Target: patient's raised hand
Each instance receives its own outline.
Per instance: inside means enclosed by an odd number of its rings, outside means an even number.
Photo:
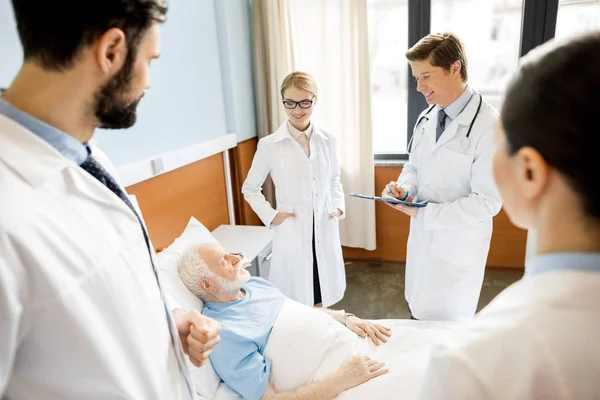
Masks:
[[[220,341],[219,333],[221,329],[220,324],[214,320],[203,315],[195,310],[186,311],[181,309],[174,309],[172,312],[174,316],[176,325],[180,336],[181,342],[184,352],[188,355],[191,362],[197,367],[202,366],[206,361],[212,352],[214,348]]]
[[[375,345],[379,346],[380,342],[387,343],[387,338],[391,336],[391,330],[388,328],[370,321],[364,320],[354,316],[349,316],[346,321],[346,326],[352,331],[364,338],[367,336],[370,338]]]

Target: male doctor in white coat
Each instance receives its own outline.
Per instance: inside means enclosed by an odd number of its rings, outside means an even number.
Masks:
[[[157,275],[153,251],[142,222],[118,181],[108,160],[89,143],[96,127],[127,128],[135,122],[137,104],[149,86],[148,65],[159,54],[159,22],[165,20],[166,7],[161,0],[56,0],[52,1],[12,0],[24,55],[24,65],[0,100],[0,399],[70,400],[131,399],[147,400],[196,398],[183,351],[196,366],[203,364],[218,341],[219,324],[193,311],[186,311],[167,305]]]
[[[472,318],[475,313],[481,289],[492,232],[492,218],[501,210],[501,200],[493,179],[491,166],[494,140],[493,130],[498,114],[467,82],[467,61],[461,40],[452,33],[428,35],[407,51],[406,55],[417,83],[417,90],[424,95],[430,106],[419,115],[409,147],[409,158],[397,182],[390,182],[382,192],[400,199],[412,198],[416,201],[429,203],[425,208],[396,205],[392,206],[411,217],[410,237],[408,241],[405,296],[413,319],[434,320],[460,320]]]
[[[456,330],[433,350],[422,386],[421,400],[479,400],[483,399],[532,400],[600,399],[600,342],[597,337],[600,326],[600,191],[597,153],[600,146],[600,134],[597,121],[600,102],[600,30],[537,47],[520,60],[520,66],[508,85],[496,131],[494,175],[503,198],[506,213],[516,226],[537,231],[536,255],[527,261],[523,279],[504,290],[473,319]]]

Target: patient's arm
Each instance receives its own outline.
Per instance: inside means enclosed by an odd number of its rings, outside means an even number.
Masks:
[[[386,344],[388,336],[391,336],[391,330],[388,328],[370,321],[361,319],[355,316],[349,316],[346,320],[346,327],[363,338],[367,336],[372,340],[375,345],[379,345],[380,341]],[[319,309],[333,317],[337,321],[341,323],[345,312],[338,310],[331,310],[324,308]]]
[[[341,323],[342,321],[342,317],[344,316],[345,312],[342,310],[332,310],[325,308],[318,308],[318,310],[320,310],[328,314],[336,320],[336,321]]]
[[[261,400],[327,400],[335,398],[344,391],[359,385],[388,372],[384,367],[384,363],[380,363],[365,356],[353,356],[344,362],[340,368],[334,373],[326,377],[321,380],[310,383],[292,391],[277,393],[270,384],[261,398]]]

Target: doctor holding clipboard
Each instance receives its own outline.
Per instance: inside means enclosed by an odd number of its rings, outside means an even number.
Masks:
[[[397,181],[391,182],[384,188],[382,196],[391,196],[397,199],[428,203],[425,207],[414,207],[401,204],[387,204],[411,217],[407,254],[405,295],[413,319],[434,320],[461,320],[473,317],[479,299],[492,232],[492,218],[501,210],[501,200],[492,176],[493,130],[498,114],[467,82],[467,61],[461,40],[452,33],[428,35],[407,51],[406,55],[417,83],[417,90],[424,95],[429,106],[419,117],[408,147],[409,159]]]

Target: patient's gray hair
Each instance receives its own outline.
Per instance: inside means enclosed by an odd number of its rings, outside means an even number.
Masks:
[[[199,254],[199,251],[203,244],[190,246],[183,254],[178,265],[178,271],[181,279],[187,288],[198,297],[202,299],[206,297],[207,293],[199,287],[198,283],[202,279],[214,277],[214,275],[205,261]]]

